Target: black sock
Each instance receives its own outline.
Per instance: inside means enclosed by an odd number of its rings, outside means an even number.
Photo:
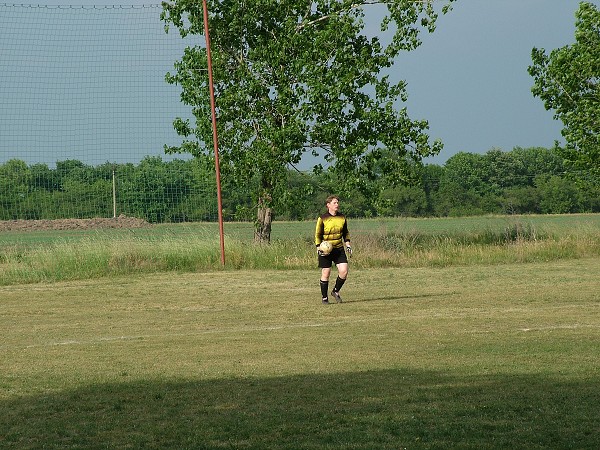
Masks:
[[[322,295],[322,298],[327,298],[328,296],[328,288],[329,282],[327,281],[320,280],[320,287]]]
[[[338,276],[335,284],[334,291],[339,292],[344,284],[346,280],[344,279],[342,279]]]

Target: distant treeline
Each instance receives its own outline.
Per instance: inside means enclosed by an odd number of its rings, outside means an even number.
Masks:
[[[147,157],[136,165],[107,163],[93,167],[76,160],[58,161],[54,169],[45,164],[30,164],[14,159],[0,165],[0,220],[111,217],[115,214],[141,218],[153,223],[216,220],[218,216],[214,165],[207,159],[163,161],[161,157]],[[443,165],[428,164],[415,168],[415,185],[381,189],[381,196],[376,198],[357,192],[343,197],[344,212],[352,217],[401,216],[421,217],[466,216],[489,214],[547,214],[600,212],[600,186],[597,180],[587,180],[570,172],[559,155],[549,148],[516,148],[509,152],[491,150],[485,154],[459,153],[453,156]],[[323,210],[323,199],[330,193],[336,193],[335,182],[327,174],[315,175],[289,170],[289,189],[280,195],[275,211],[276,220],[312,220],[318,212]],[[254,220],[255,210],[252,189],[242,188],[222,176],[222,195],[225,220]]]

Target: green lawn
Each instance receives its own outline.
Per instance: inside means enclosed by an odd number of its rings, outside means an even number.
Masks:
[[[155,273],[85,280],[0,287],[0,448],[30,448],[365,449],[600,448],[600,367],[598,360],[600,322],[599,257],[545,262],[409,268],[352,268],[343,292],[345,304],[320,305],[317,270],[230,270],[207,273]]]

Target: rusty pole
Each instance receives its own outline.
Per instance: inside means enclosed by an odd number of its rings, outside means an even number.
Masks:
[[[213,142],[214,149],[218,206],[219,233],[220,239],[221,263],[224,267],[225,263],[224,239],[223,220],[223,214],[221,189],[220,172],[217,127],[213,80],[212,67],[212,63],[210,47],[210,43],[208,19],[208,14],[207,1],[203,0],[203,12],[208,66],[210,101],[212,120]]]

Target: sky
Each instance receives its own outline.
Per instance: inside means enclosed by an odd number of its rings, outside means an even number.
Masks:
[[[408,81],[408,112],[411,119],[425,119],[430,122],[430,138],[444,141],[444,150],[438,155],[428,159],[428,163],[443,164],[456,152],[484,153],[493,148],[509,151],[516,147],[552,147],[555,140],[561,141],[561,123],[553,119],[552,112],[545,110],[541,100],[533,97],[530,90],[534,81],[526,71],[531,62],[531,50],[535,47],[549,50],[574,43],[575,15],[579,0],[457,0],[451,12],[440,17],[435,33],[423,35],[423,45],[415,51],[401,55],[391,73],[391,77]],[[36,0],[35,5],[115,5],[115,1],[105,0],[86,1]],[[147,155],[147,148],[136,147],[134,138],[119,148],[116,144],[115,155],[101,155],[99,160],[119,160],[118,154],[140,151]],[[11,143],[11,151],[3,146],[0,138],[0,163],[11,157],[21,157],[12,153],[15,144]],[[157,4],[153,1],[123,0],[119,4],[134,5]],[[2,131],[2,117],[10,113],[6,105],[11,103],[3,100],[4,106],[0,105],[0,131]],[[178,94],[169,86],[162,93],[178,101]],[[96,140],[91,134],[85,142],[88,146]],[[162,154],[162,143],[154,148],[158,154]],[[172,132],[171,118],[165,126]],[[160,79],[172,66],[160,72]],[[303,168],[307,169],[313,164],[309,160]],[[13,108],[17,106],[18,99],[12,99]],[[43,137],[32,142],[38,146]],[[600,7],[600,0],[593,2]],[[3,36],[0,29],[0,45]]]
[[[397,68],[399,75],[408,82],[408,110],[413,118],[424,118],[430,122],[430,136],[444,141],[444,150],[429,162],[442,164],[456,152],[483,153],[493,148],[509,151],[516,147],[552,147],[556,140],[563,142],[561,135],[562,123],[553,119],[553,113],[545,109],[542,101],[531,94],[533,80],[526,70],[531,63],[531,52],[534,47],[550,50],[574,43],[575,21],[574,15],[579,5],[578,0],[457,0],[453,10],[445,16],[440,17],[435,33],[424,37],[422,47],[400,59]],[[593,1],[594,5],[600,6],[600,1]]]

